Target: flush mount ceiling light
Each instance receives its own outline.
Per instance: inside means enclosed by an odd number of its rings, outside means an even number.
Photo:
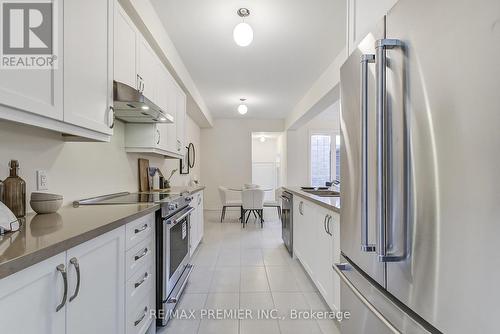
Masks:
[[[245,23],[244,18],[250,15],[250,11],[246,8],[241,8],[236,12],[244,21],[235,26],[233,33],[233,37],[236,44],[240,46],[245,47],[251,44],[253,40],[253,29],[249,24]]]
[[[260,138],[260,142],[262,142],[262,143],[266,141],[266,140],[265,136],[261,136]]]
[[[243,115],[247,113],[248,112],[248,108],[246,104],[243,103],[247,100],[245,98],[241,98],[240,101],[242,102],[238,107],[237,109],[240,114]]]

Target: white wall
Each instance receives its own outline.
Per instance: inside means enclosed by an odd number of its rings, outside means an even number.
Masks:
[[[201,130],[201,149],[203,153],[201,161],[201,181],[206,186],[205,197],[205,207],[208,209],[216,209],[220,208],[220,202],[218,192],[218,187],[222,185],[227,186],[240,187],[245,183],[250,183],[252,178],[252,132],[281,132],[284,128],[284,124],[282,120],[261,120],[242,118],[240,119],[215,119],[213,128]]]
[[[150,160],[150,165],[160,167],[164,173],[170,172],[173,168],[178,168],[179,160],[166,160],[159,157],[124,153],[124,123],[116,122],[114,134],[110,143],[67,143],[62,140],[60,134],[50,131],[4,121],[0,121],[0,179],[5,179],[8,175],[8,163],[10,159],[17,159],[20,163],[20,176],[27,182],[27,208],[30,212],[29,199],[31,192],[36,191],[36,170],[43,169],[48,172],[49,184],[48,192],[62,194],[66,205],[75,200],[95,196],[124,191],[138,191],[138,158],[143,157]],[[193,142],[197,150],[198,160],[200,156],[200,129],[188,116],[186,128],[186,139]],[[172,185],[181,185],[188,184],[191,174],[186,176],[175,174],[172,180]],[[200,166],[199,160],[194,172],[198,175]]]
[[[299,128],[295,130],[289,130],[286,132],[287,136],[287,180],[286,184],[290,186],[306,186],[310,184],[309,173],[309,136],[311,131],[318,130],[332,130],[335,132],[339,132],[339,123],[338,119],[340,104],[336,103],[315,118]]]

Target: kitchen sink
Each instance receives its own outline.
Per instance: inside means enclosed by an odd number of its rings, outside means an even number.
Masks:
[[[322,197],[339,197],[341,192],[329,190],[302,190],[305,192]]]

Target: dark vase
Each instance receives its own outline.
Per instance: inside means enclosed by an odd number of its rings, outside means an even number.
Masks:
[[[11,160],[9,165],[10,169],[10,176],[4,180],[4,197],[3,201],[6,206],[12,211],[14,215],[18,218],[24,217],[26,214],[26,185],[25,181],[18,176],[19,164],[17,160]]]

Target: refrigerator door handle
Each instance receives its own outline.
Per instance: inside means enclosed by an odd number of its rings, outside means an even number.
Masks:
[[[353,270],[349,263],[339,263],[332,266],[334,270],[340,278],[358,299],[379,319],[392,333],[397,334],[402,334],[381,312],[377,310],[377,309],[362,293],[362,292],[357,289],[356,286],[351,283],[347,277],[342,271],[346,271]]]
[[[388,178],[388,172],[393,164],[392,160],[392,156],[388,151],[388,147],[390,132],[387,128],[388,124],[386,92],[387,59],[386,50],[398,47],[403,48],[402,41],[395,39],[381,39],[376,41],[375,45],[376,51],[376,100],[377,146],[377,188],[376,192],[377,196],[376,214],[376,218],[378,230],[376,247],[378,258],[380,262],[393,262],[402,260],[401,256],[397,256],[389,255],[387,251],[387,212],[390,212],[390,202],[386,199],[391,198],[391,189]]]
[[[374,244],[370,244],[368,238],[368,177],[368,98],[368,64],[375,63],[375,55],[371,54],[365,54],[361,56],[360,65],[361,63],[361,99],[360,103],[361,109],[362,131],[361,166],[361,204],[362,208],[361,213],[361,250],[365,252],[375,252],[376,249]]]

